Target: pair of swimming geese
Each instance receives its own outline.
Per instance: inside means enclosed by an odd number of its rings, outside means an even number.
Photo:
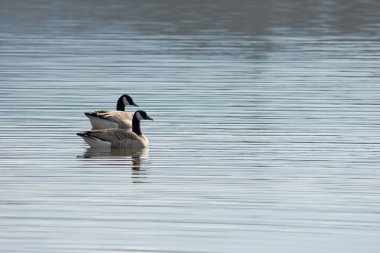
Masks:
[[[140,120],[154,120],[149,117],[145,111],[139,110],[134,113],[133,117],[127,112],[125,112],[125,107],[129,105],[133,106],[137,106],[129,95],[124,94],[118,99],[115,111],[105,111],[85,112],[85,114],[89,119],[94,130],[77,133],[77,135],[83,138],[85,142],[93,148],[113,148],[136,149],[146,148],[150,146],[147,138],[143,134],[140,127]]]

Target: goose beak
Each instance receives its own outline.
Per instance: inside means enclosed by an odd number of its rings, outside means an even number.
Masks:
[[[132,106],[139,107],[137,104],[133,103]]]
[[[153,122],[153,118],[152,118],[148,116],[144,119],[148,120],[152,120]]]

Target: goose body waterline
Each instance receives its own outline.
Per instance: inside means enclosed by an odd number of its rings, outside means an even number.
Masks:
[[[148,116],[145,111],[140,111],[135,112],[132,119],[132,132],[125,129],[106,129],[89,131],[78,133],[76,134],[83,138],[85,142],[93,148],[114,148],[137,149],[146,148],[150,146],[147,138],[142,134],[140,126],[140,120],[154,120]]]
[[[124,129],[132,129],[132,116],[127,112],[125,112],[125,106],[130,105],[137,106],[129,95],[124,94],[118,99],[117,103],[116,110],[112,111],[103,111],[105,110],[90,112],[86,112],[84,113],[89,119],[93,128],[96,129],[119,128]]]

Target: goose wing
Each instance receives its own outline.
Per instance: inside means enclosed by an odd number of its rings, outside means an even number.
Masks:
[[[88,131],[81,134],[86,137],[99,139],[105,141],[113,143],[137,140],[138,139],[138,135],[132,132],[129,132],[123,129],[102,129],[104,130],[100,130]]]
[[[90,116],[96,117],[102,119],[114,122],[119,125],[120,128],[126,128],[126,129],[131,127],[131,124],[132,116],[128,113],[124,111],[97,111],[93,112],[86,112],[85,115]]]

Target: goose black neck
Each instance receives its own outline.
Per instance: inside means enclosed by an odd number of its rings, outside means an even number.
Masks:
[[[117,102],[117,105],[116,110],[121,111],[125,111],[125,105],[123,101],[123,97],[120,97]]]
[[[140,120],[138,119],[136,115],[134,115],[132,121],[132,131],[138,135],[141,136],[142,134],[140,126]]]

